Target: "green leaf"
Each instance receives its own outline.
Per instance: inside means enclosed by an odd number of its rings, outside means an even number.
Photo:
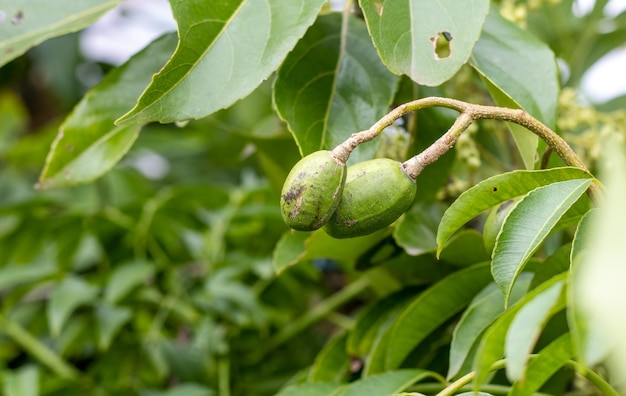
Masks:
[[[120,264],[112,273],[106,285],[104,292],[104,300],[110,304],[114,304],[120,301],[129,293],[138,286],[154,275],[155,271],[155,265],[147,261],[134,261]]]
[[[577,291],[582,282],[580,268],[581,263],[589,259],[590,250],[594,229],[593,221],[597,221],[598,209],[594,209],[582,218],[576,230],[572,244],[570,256],[568,262],[571,268],[572,280],[572,287],[568,289],[568,302],[569,306],[567,313],[574,349],[579,360],[589,367],[593,366],[602,362],[610,352],[611,345],[602,334],[599,328],[586,318],[580,308],[585,303],[579,299],[583,297]]]
[[[360,4],[364,14],[370,34],[381,58],[390,70],[397,74],[406,74],[414,81],[420,84],[434,86],[439,85],[451,78],[468,59],[476,42],[479,38],[482,26],[489,10],[489,1],[484,0],[413,1],[405,0],[362,0]]]
[[[433,331],[454,315],[461,311],[482,288],[491,281],[488,264],[484,263],[455,272],[422,293],[405,309],[388,330],[390,336],[388,344],[383,352],[385,357],[385,368],[390,369],[397,368],[410,353],[418,345]],[[375,350],[374,353],[382,353]]]
[[[446,241],[462,226],[470,220],[489,208],[523,195],[536,188],[545,185],[565,180],[591,178],[590,174],[578,168],[567,167],[533,171],[514,171],[494,176],[479,183],[463,193],[458,198],[445,212],[439,226],[437,235],[438,253],[441,253]]]
[[[545,293],[554,293],[554,289],[560,292],[564,285],[567,274],[564,273],[556,276],[528,293],[517,302],[509,307],[504,313],[500,315],[492,325],[490,325],[483,336],[474,356],[473,369],[476,373],[474,383],[474,389],[478,390],[485,381],[489,374],[492,364],[504,356],[505,345],[505,338],[510,325],[521,308],[531,301]]]
[[[29,49],[51,38],[79,30],[94,22],[107,11],[117,5],[121,0],[31,0],[27,1],[19,0],[3,1],[1,8],[4,20],[0,24],[0,67],[24,53]]]
[[[478,294],[474,298],[455,327],[450,345],[449,366],[447,377],[449,379],[453,378],[459,371],[464,363],[470,355],[471,350],[476,344],[479,338],[489,326],[504,310],[504,303],[502,294],[495,283],[491,283]],[[512,294],[511,301],[513,303],[520,299],[526,292],[532,278],[531,274],[522,273],[515,286]]]
[[[626,341],[623,336],[624,323],[623,304],[626,299],[626,291],[623,280],[626,279],[626,245],[624,241],[626,218],[626,210],[624,210],[624,198],[626,194],[626,182],[623,171],[626,167],[626,146],[621,132],[614,132],[603,138],[603,154],[600,160],[600,174],[606,187],[601,205],[591,224],[591,231],[585,243],[589,250],[582,258],[579,264],[576,256],[573,264],[581,267],[574,271],[574,282],[577,304],[591,332],[600,335],[602,341],[610,346],[610,358],[606,361],[609,374],[622,389],[626,389],[626,379],[623,375],[626,371]],[[588,348],[579,352],[586,353],[592,348]]]
[[[344,388],[343,390],[336,394],[336,396],[350,396],[373,395],[390,395],[402,391],[416,382],[434,375],[430,372],[425,370],[415,369],[402,369],[404,370],[388,371],[381,374],[370,376],[354,382]]]
[[[563,181],[540,187],[530,192],[515,205],[505,220],[497,239],[493,254],[492,267],[493,276],[505,297],[505,306],[507,305],[512,287],[519,273],[561,217],[578,199],[585,192],[592,181],[591,179],[576,179]]]
[[[409,255],[418,255],[427,252],[433,251],[437,248],[436,239],[437,228],[446,207],[440,203],[417,203],[410,208],[399,220],[395,226],[393,234],[397,244],[403,248]]]
[[[340,384],[326,383],[304,383],[288,386],[275,395],[277,396],[332,396],[336,395],[344,385]]]
[[[285,232],[275,246],[272,259],[274,270],[279,274],[287,268],[300,262],[301,258],[304,254],[306,247],[305,243],[310,238],[311,234],[310,232],[306,232],[292,230]]]
[[[114,125],[115,119],[131,106],[149,80],[150,73],[156,71],[169,56],[176,46],[176,37],[171,34],[158,39],[123,65],[109,73],[102,82],[86,94],[63,123],[49,153],[38,185],[40,189],[68,186],[91,181],[102,175],[114,166],[130,148],[136,139],[141,129],[141,125],[121,126]]]
[[[355,17],[349,17],[343,27],[341,14],[334,13],[320,17],[285,60],[278,72],[274,87],[274,101],[279,115],[286,120],[303,155],[322,149],[331,149],[346,140],[351,134],[368,128],[387,112],[396,90],[398,78],[389,72],[381,62],[372,45],[363,21]],[[358,148],[352,155],[353,161],[372,159],[377,146],[370,144]]]
[[[440,255],[441,260],[445,261],[452,264],[460,266],[466,266],[490,260],[490,254],[485,250],[482,236],[478,231],[471,229],[464,229],[452,237],[445,246]]]
[[[506,374],[508,379],[512,382],[523,379],[524,374],[529,357],[545,325],[554,312],[554,308],[560,303],[562,308],[564,298],[561,288],[551,288],[527,303],[521,307],[510,325],[505,340],[505,355],[507,359]]]
[[[0,290],[26,283],[34,282],[51,275],[57,272],[56,262],[55,257],[57,250],[55,245],[48,245],[39,252],[36,257],[32,259],[26,264],[11,264],[4,267],[0,268]]]
[[[140,97],[135,107],[116,122],[121,124],[157,121],[164,123],[204,117],[230,105],[249,94],[275,71],[315,19],[325,0],[295,0],[287,2],[279,0],[241,0],[215,3],[202,0],[170,0],[172,10],[178,25],[179,44],[177,50],[167,63],[153,78],[151,83]]]
[[[373,304],[365,308],[360,312],[352,331],[350,331],[347,343],[347,351],[351,356],[362,357],[366,356],[375,342],[378,335],[385,326],[395,319],[400,312],[404,309],[410,300],[411,295],[407,293],[398,292],[377,301]]]
[[[39,396],[39,367],[32,365],[27,365],[17,370],[9,371],[3,373],[3,382],[2,387],[4,396]]]
[[[96,307],[96,315],[98,335],[98,346],[100,350],[104,351],[108,349],[114,337],[125,323],[129,321],[132,317],[132,309],[116,307],[106,304],[101,304]]]
[[[474,47],[469,63],[485,78],[521,108],[541,121],[551,128],[555,128],[559,84],[555,56],[548,46],[526,30],[522,29],[516,24],[502,17],[494,4],[484,25],[480,39]],[[500,97],[495,97],[497,102]]]
[[[68,277],[54,288],[50,296],[47,312],[48,322],[51,334],[55,337],[59,335],[64,324],[70,316],[79,306],[87,304],[93,301],[98,293],[98,288],[89,284],[80,278]]]
[[[511,396],[530,396],[540,389],[543,384],[554,374],[574,355],[570,333],[566,333],[555,340],[540,351],[537,354],[530,362],[527,367],[523,378],[515,382],[509,394]]]
[[[350,360],[346,350],[346,342],[349,334],[345,332],[332,338],[317,355],[313,364],[310,369],[308,377],[308,382],[340,382],[347,373],[350,367]]]
[[[534,276],[529,289],[532,289],[560,273],[567,272],[570,268],[570,255],[572,246],[569,242],[559,247],[556,251],[555,251],[538,266],[534,269]]]
[[[310,259],[319,258],[324,258],[333,259],[342,262],[351,264],[360,256],[381,240],[388,236],[390,230],[384,229],[372,234],[361,237],[346,239],[336,239],[329,236],[321,229],[314,232],[295,232],[289,231],[284,234],[276,246],[273,255],[273,266],[277,273],[280,273],[289,267],[296,264]]]

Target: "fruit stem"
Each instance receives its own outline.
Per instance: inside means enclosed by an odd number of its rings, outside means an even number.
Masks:
[[[437,160],[451,148],[460,134],[475,120],[486,119],[493,119],[512,122],[520,125],[534,133],[547,143],[548,147],[560,156],[568,166],[576,167],[589,172],[588,168],[565,141],[554,131],[522,109],[517,109],[473,104],[454,99],[439,97],[426,97],[399,105],[366,130],[355,133],[332,151],[336,158],[347,160],[352,150],[360,144],[373,139],[396,120],[409,112],[425,108],[438,107],[444,107],[457,110],[460,114],[450,129],[439,139],[421,153],[405,162],[404,166],[412,178],[416,177],[423,168]],[[598,199],[601,194],[600,184],[592,183],[589,188],[589,192],[592,197]]]
[[[403,163],[403,167],[408,175],[415,180],[424,168],[437,160],[450,149],[452,148],[457,139],[473,122],[473,118],[468,113],[462,112],[455,121],[448,131],[427,148],[417,155]]]

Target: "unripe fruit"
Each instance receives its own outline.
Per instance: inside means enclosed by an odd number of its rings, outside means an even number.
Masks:
[[[340,202],[334,214],[324,226],[325,231],[330,235],[336,238],[347,238],[367,235],[383,228],[391,224],[411,206],[416,194],[416,183],[404,170],[401,163],[387,158],[378,158],[353,165],[348,168],[347,177]]]
[[[295,230],[306,231],[311,231],[319,228],[330,218],[338,204],[346,178],[346,167],[344,163],[332,156],[330,151],[322,150],[306,156],[296,163],[285,180],[281,194],[281,212],[285,223]]]

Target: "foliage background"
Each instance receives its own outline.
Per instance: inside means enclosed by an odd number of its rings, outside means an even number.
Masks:
[[[524,303],[506,311],[487,264],[499,229],[497,208],[479,215],[438,249],[436,237],[444,213],[462,192],[488,178],[517,169],[536,169],[543,147],[532,135],[489,120],[475,124],[447,155],[420,175],[418,196],[411,210],[393,227],[362,238],[336,241],[322,233],[291,233],[283,223],[278,205],[281,182],[301,155],[323,147],[332,148],[351,133],[369,127],[393,105],[432,95],[525,108],[565,137],[595,172],[607,136],[625,133],[624,96],[592,106],[577,93],[585,72],[602,56],[623,45],[626,34],[626,14],[606,17],[602,0],[586,15],[575,15],[573,1],[490,1],[490,18],[483,27],[480,15],[466,20],[458,37],[476,36],[452,51],[456,66],[424,76],[391,55],[375,51],[396,34],[390,27],[379,37],[370,34],[379,3],[365,0],[351,17],[344,16],[318,1],[311,3],[307,22],[285,20],[298,32],[260,52],[244,46],[235,63],[259,70],[224,85],[215,65],[196,72],[189,84],[150,110],[153,97],[144,97],[134,115],[143,122],[116,126],[113,122],[130,110],[177,47],[176,35],[163,35],[124,66],[89,62],[79,48],[80,33],[67,33],[89,25],[116,1],[88,1],[98,12],[82,18],[83,26],[36,35],[36,41],[24,43],[24,55],[8,58],[7,31],[21,2],[7,1],[0,32],[0,49],[5,49],[0,76],[0,362],[3,395],[229,395],[350,394],[362,386],[374,393],[372,380],[380,379],[380,395],[408,390],[433,394],[445,387],[435,380],[448,374],[450,381],[482,369],[485,392],[525,394],[519,370],[549,394],[590,394],[597,391],[564,363],[570,359],[616,383],[620,379],[606,375],[604,348],[591,348],[590,355],[571,349],[586,323],[566,309],[575,299],[565,282],[578,222],[591,205],[582,197],[547,237],[522,270],[511,297]],[[351,162],[379,155],[406,159],[423,149],[447,129],[457,114],[443,109],[428,109],[407,117],[353,154]],[[534,301],[535,325],[516,328],[537,342],[518,353],[506,352],[519,365],[488,377],[489,353],[477,349],[482,338],[495,337],[503,348],[507,326],[497,326]],[[170,1],[180,30],[190,32],[205,13],[229,11],[197,2],[197,9],[185,9],[185,1]],[[169,65],[192,62],[213,32],[209,28]],[[531,351],[564,357],[548,369],[533,368],[527,357]],[[79,4],[66,3],[57,10],[63,19],[78,14]],[[481,331],[459,336],[461,322],[478,326]],[[583,180],[565,171],[555,175],[556,181]],[[259,24],[249,21],[241,30],[233,23],[233,36]],[[417,57],[425,47],[430,62],[432,43],[411,50]],[[564,165],[553,156],[548,167]],[[538,373],[556,372],[544,381]],[[107,76],[93,89],[99,73]]]

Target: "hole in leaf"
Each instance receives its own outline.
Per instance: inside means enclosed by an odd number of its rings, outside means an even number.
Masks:
[[[445,31],[441,31],[443,32],[438,32],[436,36],[429,38],[433,46],[434,55],[436,60],[448,58],[451,54],[450,44],[453,38],[450,32]]]

